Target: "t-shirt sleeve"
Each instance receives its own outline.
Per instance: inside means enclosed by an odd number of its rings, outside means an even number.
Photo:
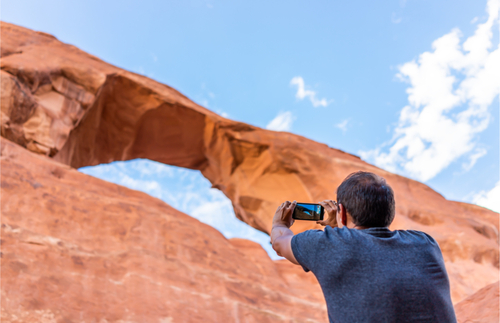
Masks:
[[[292,251],[296,259],[306,272],[311,271],[315,272],[315,268],[318,262],[317,255],[319,249],[321,244],[320,242],[324,234],[324,232],[320,230],[309,230],[298,234],[292,237],[291,243]]]

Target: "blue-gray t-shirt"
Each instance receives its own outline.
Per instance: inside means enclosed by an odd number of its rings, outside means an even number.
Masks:
[[[326,300],[330,322],[457,322],[450,296],[450,286],[441,251],[437,243],[431,236],[419,231],[403,230],[391,231],[387,228],[372,228],[361,230],[326,226],[324,231],[318,230],[311,230],[295,235],[291,242],[293,254],[305,271],[312,271],[320,284]]]

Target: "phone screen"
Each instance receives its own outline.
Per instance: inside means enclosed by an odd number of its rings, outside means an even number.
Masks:
[[[309,220],[314,221],[323,220],[324,214],[324,209],[321,205],[317,204],[305,203],[297,203],[297,204],[292,215],[292,218],[298,220]]]

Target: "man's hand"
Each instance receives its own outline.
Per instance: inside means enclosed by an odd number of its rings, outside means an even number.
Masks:
[[[279,206],[273,218],[272,228],[271,233],[271,241],[273,249],[276,251],[278,255],[284,257],[293,263],[299,265],[293,253],[291,246],[291,240],[293,236],[293,232],[289,229],[294,222],[292,216],[294,209],[296,205],[296,201],[292,202],[287,201]]]
[[[293,225],[294,221],[292,217],[293,212],[296,205],[296,201],[292,202],[286,201],[279,206],[273,218],[273,222],[272,227],[285,226],[286,228],[290,228]]]
[[[335,201],[331,200],[325,200],[321,202],[318,203],[323,206],[328,216],[326,220],[321,221],[317,221],[317,223],[323,226],[329,225],[329,226],[333,227],[337,227],[338,225],[336,217],[337,211],[337,204]]]

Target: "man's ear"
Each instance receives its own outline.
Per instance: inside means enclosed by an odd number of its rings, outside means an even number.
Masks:
[[[336,218],[337,225],[340,229],[342,226],[341,217],[341,213],[340,204],[337,204],[337,207]]]
[[[343,226],[347,226],[347,213],[345,207],[341,204],[339,204],[340,212],[340,216],[341,222]]]

